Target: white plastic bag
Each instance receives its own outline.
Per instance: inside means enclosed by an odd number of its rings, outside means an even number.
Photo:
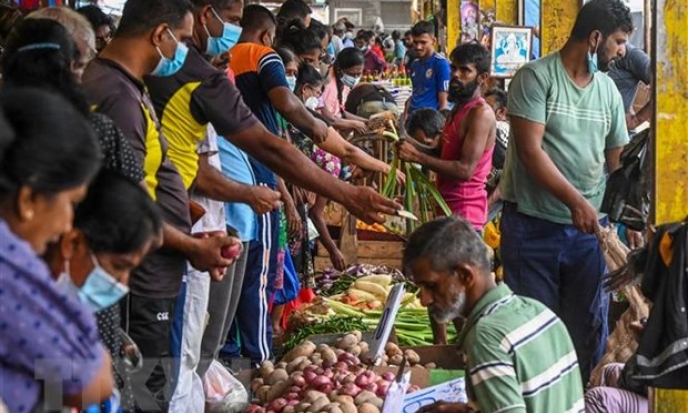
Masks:
[[[240,413],[245,411],[249,405],[249,395],[245,388],[220,362],[213,360],[209,368],[204,377],[203,382],[206,398],[210,413]]]

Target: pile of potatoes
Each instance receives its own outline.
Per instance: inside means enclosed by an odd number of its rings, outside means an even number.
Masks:
[[[279,363],[266,362],[261,365],[260,376],[253,380],[252,389],[261,405],[250,405],[248,413],[380,413],[388,389],[395,376],[390,372],[379,375],[363,363],[361,359],[367,360],[368,343],[361,341],[361,332],[352,332],[339,339],[334,346],[322,344],[317,346],[309,341],[304,342],[285,355]],[[413,366],[421,363],[418,354],[410,350],[402,351],[396,344],[387,343],[382,361],[384,365],[400,365],[405,354],[408,365]],[[418,386],[409,386],[408,393],[419,390]],[[433,364],[427,364],[425,368],[433,368]]]

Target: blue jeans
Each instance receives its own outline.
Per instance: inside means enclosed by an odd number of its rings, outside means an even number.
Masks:
[[[522,214],[513,203],[505,203],[501,221],[501,250],[506,284],[517,294],[536,299],[546,305],[560,317],[567,327],[576,350],[583,380],[586,384],[591,371],[603,355],[608,334],[609,295],[603,291],[601,281],[606,269],[605,261],[596,236],[579,232],[573,225],[560,224]]]

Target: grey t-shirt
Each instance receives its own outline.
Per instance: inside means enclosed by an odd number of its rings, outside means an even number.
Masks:
[[[622,97],[625,111],[627,114],[633,103],[639,80],[646,84],[650,84],[652,78],[650,57],[642,50],[629,43],[626,46],[626,54],[623,58],[617,59],[610,68],[608,74],[614,81]]]

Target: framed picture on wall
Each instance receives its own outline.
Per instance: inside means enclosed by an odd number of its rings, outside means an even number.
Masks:
[[[334,13],[335,21],[339,21],[340,19],[345,18],[351,23],[358,27],[362,26],[362,10],[358,8],[335,8]]]
[[[490,75],[494,77],[509,78],[513,76],[517,70],[530,61],[530,56],[532,56],[532,42],[533,30],[531,27],[511,26],[493,26],[492,30]]]

